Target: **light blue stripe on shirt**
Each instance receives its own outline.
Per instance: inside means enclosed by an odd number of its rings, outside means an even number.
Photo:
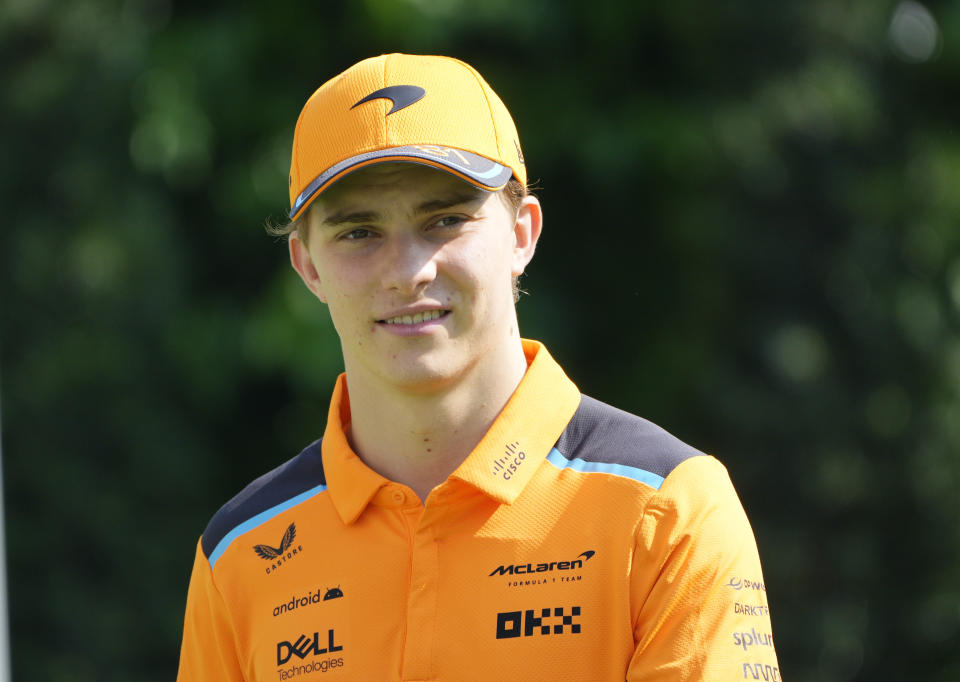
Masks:
[[[208,558],[211,570],[217,561],[235,539],[247,532],[261,525],[277,515],[326,490],[328,486],[321,484],[262,512],[245,521],[225,535],[217,545]]]
[[[637,480],[658,490],[664,481],[663,477],[651,472],[638,468],[625,465],[612,463],[592,462],[575,458],[569,460],[554,447],[545,459],[559,469],[569,468],[577,471],[589,473],[605,473]]]

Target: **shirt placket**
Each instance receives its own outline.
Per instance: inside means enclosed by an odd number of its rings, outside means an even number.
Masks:
[[[411,562],[407,601],[404,648],[402,663],[401,679],[410,682],[420,682],[434,679],[433,661],[436,636],[436,620],[439,584],[439,548],[432,524],[426,523],[433,514],[419,506],[402,510],[408,533]]]

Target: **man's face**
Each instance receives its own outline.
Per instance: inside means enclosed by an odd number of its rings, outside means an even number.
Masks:
[[[512,277],[521,273],[531,258],[540,227],[539,206],[534,198],[525,199],[516,218],[497,194],[485,192],[445,172],[416,164],[377,164],[351,174],[326,191],[310,211],[307,244],[295,237],[290,240],[291,260],[309,288],[327,305],[340,338],[349,380],[384,382],[409,393],[426,393],[441,390],[477,371],[497,371],[497,355],[519,338],[511,286]]]

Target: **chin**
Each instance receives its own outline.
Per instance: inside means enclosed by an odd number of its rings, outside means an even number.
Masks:
[[[409,366],[402,368],[392,367],[385,375],[389,382],[402,391],[417,394],[426,394],[441,391],[454,383],[459,373],[424,367]]]
[[[425,353],[427,354],[412,354],[406,358],[401,354],[379,368],[380,376],[398,389],[407,392],[425,394],[444,390],[463,376],[469,365],[464,358],[456,358],[444,357],[443,354]]]

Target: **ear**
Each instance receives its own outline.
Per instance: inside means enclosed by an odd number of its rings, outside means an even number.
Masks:
[[[512,275],[517,276],[522,274],[532,258],[542,229],[543,219],[542,209],[539,200],[534,196],[528,195],[521,201],[514,227],[514,241]]]
[[[301,278],[311,292],[321,301],[326,303],[319,274],[314,265],[307,246],[300,237],[297,230],[290,234],[288,241],[291,265]]]

